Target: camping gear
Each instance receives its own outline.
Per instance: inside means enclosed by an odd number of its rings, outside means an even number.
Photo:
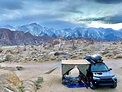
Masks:
[[[61,66],[61,62],[59,62],[59,63],[55,65],[55,66],[50,69],[48,69],[50,70],[45,73],[46,74],[50,74],[51,73],[56,69]]]
[[[98,62],[103,62],[102,57],[103,56],[99,55],[96,54],[91,56],[87,56],[83,59],[85,59],[91,63],[92,64],[94,64]]]
[[[87,71],[86,71],[88,68],[90,63],[86,60],[62,60],[62,84],[70,88],[84,87],[88,88],[87,80],[86,73],[87,75]],[[70,73],[69,72],[73,69],[75,68],[76,66],[79,71],[79,75],[78,76],[74,76],[70,75]]]

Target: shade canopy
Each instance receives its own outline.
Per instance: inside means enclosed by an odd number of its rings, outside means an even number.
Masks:
[[[90,63],[86,60],[82,59],[80,60],[62,60],[62,75],[66,74],[67,72],[71,70],[76,66],[77,66],[77,67],[82,74],[86,75],[86,71],[88,68]]]

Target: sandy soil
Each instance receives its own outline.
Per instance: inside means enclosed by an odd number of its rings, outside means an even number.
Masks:
[[[112,72],[117,75],[118,80],[118,84],[117,88],[114,89],[112,88],[107,87],[103,88],[104,87],[100,88],[99,88],[95,90],[93,90],[89,88],[88,89],[84,88],[68,88],[62,85],[61,82],[61,67],[57,69],[53,72],[50,74],[43,74],[47,71],[52,67],[58,63],[59,62],[51,62],[47,61],[49,62],[37,63],[31,63],[33,62],[29,63],[1,63],[1,66],[6,66],[15,68],[17,66],[21,66],[25,69],[20,71],[15,71],[15,73],[19,76],[20,80],[35,80],[35,78],[39,77],[43,77],[44,79],[44,83],[43,81],[41,89],[36,92],[122,92],[122,74],[121,76],[122,72],[122,59],[114,60],[114,59],[112,60],[108,60],[104,61],[108,66],[108,67],[112,68]]]

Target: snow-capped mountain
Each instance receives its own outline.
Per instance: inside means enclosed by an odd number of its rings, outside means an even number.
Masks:
[[[43,28],[43,27],[36,23],[32,23],[30,24],[24,25],[17,27],[16,31],[17,30],[18,31],[29,32],[34,35],[37,36],[46,29]]]
[[[37,36],[48,36],[56,38],[59,37],[69,38],[80,37],[89,38],[93,38],[99,40],[114,41],[116,41],[122,39],[122,30],[118,31],[108,28],[107,29],[103,28],[87,28],[81,27],[73,29],[69,28],[60,30],[55,30],[52,28],[47,28],[40,25],[36,23],[32,23],[30,24],[29,24],[17,27],[16,30],[18,31],[22,31],[26,33],[26,32],[30,32],[32,35]]]

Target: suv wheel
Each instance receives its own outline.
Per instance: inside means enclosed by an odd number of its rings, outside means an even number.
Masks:
[[[91,81],[89,82],[90,86],[91,89],[96,89],[96,87],[93,83],[93,81]]]

